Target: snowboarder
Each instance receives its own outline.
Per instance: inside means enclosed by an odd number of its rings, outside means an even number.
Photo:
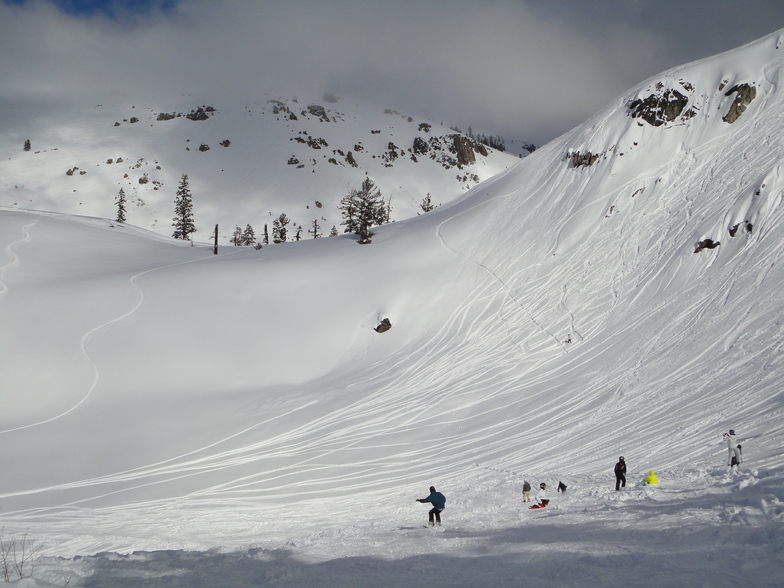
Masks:
[[[741,464],[742,458],[741,449],[737,442],[735,431],[731,429],[728,433],[724,433],[723,436],[727,441],[728,453],[728,466],[732,467],[734,465]],[[733,457],[735,458],[737,464],[733,464]]]
[[[416,499],[416,502],[423,503],[429,503],[433,505],[433,507],[429,512],[429,526],[434,526],[434,520],[436,525],[441,526],[441,521],[440,514],[445,508],[446,497],[441,493],[436,491],[435,486],[430,486],[430,493],[428,497],[421,499]]]
[[[623,456],[620,456],[618,461],[614,468],[614,471],[616,479],[616,486],[615,490],[619,491],[621,487],[626,487],[626,466],[625,461]]]
[[[561,481],[559,481],[557,489],[557,492],[561,493],[565,493],[567,489],[567,486]]]
[[[529,502],[531,501],[530,496],[531,487],[530,483],[526,480],[523,485],[523,498],[524,502]]]
[[[540,488],[535,497],[537,503],[530,507],[530,509],[534,509],[543,508],[547,506],[550,500],[549,499],[545,483],[541,483]]]

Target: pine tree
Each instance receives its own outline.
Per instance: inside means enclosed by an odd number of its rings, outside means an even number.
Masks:
[[[392,196],[390,196],[387,202],[386,206],[382,206],[379,212],[379,216],[377,217],[379,220],[378,225],[391,223],[391,211],[392,209],[391,204]]]
[[[352,190],[345,196],[341,200],[339,206],[344,220],[340,223],[345,227],[344,233],[356,233],[358,225],[356,217],[357,211],[357,204],[356,191]]]
[[[380,225],[388,222],[391,206],[387,207],[381,195],[380,190],[370,178],[366,178],[363,182],[360,190],[353,190],[341,200],[340,208],[343,214],[345,229],[345,233],[353,233],[359,236],[359,244],[365,244],[370,243],[371,232],[370,228],[375,225]]]
[[[183,174],[180,182],[175,200],[175,214],[172,225],[175,229],[172,236],[176,239],[187,240],[192,233],[196,232],[193,216],[193,208],[192,197],[189,188],[187,174]]]
[[[31,143],[29,139],[26,139],[23,146],[23,150],[26,152],[30,151],[31,149]]]
[[[329,237],[334,237],[339,235],[339,233],[337,227],[334,225],[333,225],[329,233]]]
[[[321,227],[319,225],[317,221],[317,219],[314,219],[312,227],[308,232],[311,235],[313,239],[316,239],[322,237],[322,233],[320,231]]]
[[[273,229],[272,233],[273,243],[284,243],[287,239],[287,226],[290,222],[290,220],[283,212],[278,218],[273,221]]]
[[[420,206],[421,210],[426,213],[431,211],[435,208],[431,201],[431,197],[429,192],[426,197],[421,201]]]
[[[123,189],[121,188],[116,198],[115,202],[117,206],[117,211],[116,222],[120,223],[124,223],[126,220],[126,210],[125,206],[126,200],[125,194]]]
[[[296,225],[296,230],[294,239],[295,241],[299,241],[301,240],[302,232],[302,226]]]
[[[252,246],[256,245],[256,240],[255,233],[251,225],[247,224],[245,229],[242,234],[242,245],[248,246]]]
[[[242,230],[239,225],[235,225],[235,229],[232,235],[230,242],[235,246],[239,246],[243,244],[242,239]]]
[[[265,245],[269,245],[269,237],[268,226],[265,222],[264,226],[263,239],[263,244]]]

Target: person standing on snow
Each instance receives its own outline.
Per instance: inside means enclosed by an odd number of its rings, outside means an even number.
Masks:
[[[615,490],[619,491],[621,487],[626,487],[626,466],[625,461],[623,456],[620,456],[618,463],[614,466],[614,471],[616,479],[616,486]]]
[[[416,502],[423,503],[429,503],[433,505],[433,507],[429,512],[429,526],[434,526],[434,518],[436,525],[441,526],[440,514],[445,508],[446,497],[441,493],[436,491],[435,486],[430,486],[430,493],[428,497],[421,499],[416,499]]]
[[[526,480],[523,485],[523,496],[524,502],[530,502],[530,495],[531,487],[530,483]]]
[[[537,503],[529,508],[534,509],[543,508],[547,506],[550,502],[545,483],[541,483],[540,488],[535,497]]]
[[[728,433],[724,433],[723,437],[726,438],[728,450],[728,466],[733,467],[731,466],[740,464],[742,460],[742,456],[740,446],[737,442],[735,431],[731,429]],[[735,459],[737,463],[733,464],[733,456]]]

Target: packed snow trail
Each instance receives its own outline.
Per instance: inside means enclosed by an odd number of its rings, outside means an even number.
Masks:
[[[777,586],[784,567],[777,555],[781,548],[780,530],[783,516],[782,469],[761,474],[749,471],[732,478],[720,468],[675,470],[663,478],[660,488],[630,486],[623,492],[613,492],[610,471],[606,477],[574,476],[565,495],[557,494],[545,511],[530,511],[520,500],[521,475],[502,471],[476,475],[442,488],[449,499],[441,529],[425,529],[427,508],[413,502],[417,492],[394,491],[378,495],[376,508],[367,509],[347,499],[332,507],[330,516],[324,516],[325,501],[314,499],[295,512],[250,508],[222,510],[207,518],[203,512],[184,522],[171,511],[156,514],[172,525],[166,551],[138,550],[131,554],[106,553],[70,560],[47,558],[38,563],[38,576],[54,583],[81,586],[216,586],[230,584],[238,588],[257,586],[345,585],[347,581],[382,587],[458,585],[518,586],[523,575],[528,586],[551,586],[554,578],[562,585],[605,585],[619,582],[651,587],[659,585]],[[721,549],[726,536],[732,537],[732,550]],[[210,539],[225,546],[221,549],[211,549]],[[144,529],[137,523],[140,544]]]

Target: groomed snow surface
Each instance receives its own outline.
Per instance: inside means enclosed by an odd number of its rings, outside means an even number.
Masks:
[[[346,236],[253,248],[222,248],[216,257],[208,243],[183,243],[112,221],[37,211],[0,209],[0,461],[3,465],[0,519],[4,540],[33,541],[40,546],[34,576],[17,585],[218,587],[285,586],[781,586],[784,543],[784,302],[781,257],[784,246],[784,102],[780,93],[784,31],[732,52],[672,70],[640,85],[595,117],[454,202],[424,216],[379,228],[369,246]],[[654,127],[628,115],[627,103],[657,90],[681,87],[695,113]],[[428,506],[417,503],[431,484],[448,497],[442,528],[425,528]],[[739,83],[754,84],[757,96],[735,123],[721,121],[735,97],[726,90]],[[547,482],[554,499],[545,510],[529,511],[521,496],[522,481]],[[743,445],[744,463],[730,474],[722,434],[733,427]],[[629,485],[615,493],[612,467],[621,454],[629,465]],[[568,153],[601,154],[592,167],[573,167]],[[659,486],[636,487],[649,470],[657,470]],[[710,238],[720,246],[694,253],[697,242]],[[373,331],[384,317],[393,325],[386,334]],[[559,480],[569,486],[565,494],[554,493]]]

